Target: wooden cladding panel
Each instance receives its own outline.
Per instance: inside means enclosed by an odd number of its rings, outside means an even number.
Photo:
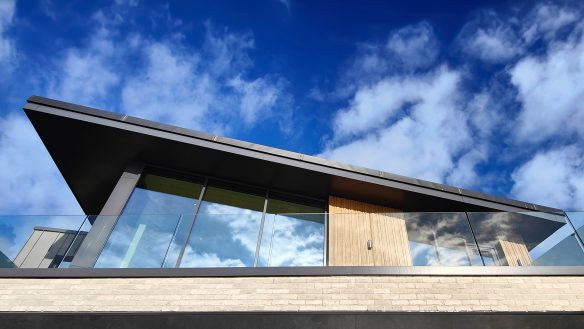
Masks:
[[[500,248],[502,252],[505,257],[508,266],[532,266],[532,260],[529,254],[529,252],[522,238],[516,237],[511,240],[499,240]]]
[[[368,266],[373,265],[373,259],[371,253],[367,252],[367,237],[370,236],[370,226],[368,218],[368,214],[344,214],[336,214],[332,220],[329,220],[329,265],[334,266],[340,266],[359,265]]]
[[[330,215],[329,226],[329,265],[334,266],[354,265],[361,266],[408,266],[412,265],[409,249],[409,243],[407,237],[407,232],[404,219],[398,214],[390,214],[400,210],[391,208],[338,197],[329,196],[329,211]],[[367,249],[367,240],[372,240],[373,246],[372,250]]]
[[[410,266],[412,265],[405,221],[402,214],[374,214],[369,214],[371,226],[371,237],[374,244],[372,250],[374,257],[374,266]]]

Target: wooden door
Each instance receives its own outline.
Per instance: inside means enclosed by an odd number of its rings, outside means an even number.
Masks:
[[[331,196],[329,198],[329,218],[328,222],[329,226],[329,265],[334,266],[370,266],[374,265],[373,256],[367,249],[367,241],[371,235],[369,215],[367,211],[366,204],[352,200]]]
[[[398,214],[390,214],[396,212],[395,209],[338,197],[329,196],[329,266],[411,266],[411,260],[406,228],[404,219]],[[371,241],[371,249],[368,248],[368,241]]]
[[[406,225],[402,214],[396,213],[370,213],[372,250],[374,257],[374,266],[412,266],[412,262],[410,254]]]

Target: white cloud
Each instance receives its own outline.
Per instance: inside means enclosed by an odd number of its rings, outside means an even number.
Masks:
[[[81,214],[81,211],[68,187],[29,121],[22,115],[8,114],[0,118],[0,183],[0,214]],[[15,1],[0,1],[0,71],[6,78],[10,73],[5,72],[14,68],[16,56],[14,41],[6,35],[6,31],[10,28],[13,22],[15,13]],[[3,94],[4,100],[11,99],[11,95]]]
[[[584,209],[584,151],[581,145],[572,145],[546,151],[541,151],[537,153],[530,159],[513,172],[512,176],[514,183],[512,190],[512,195],[519,199],[559,208],[580,210]]]
[[[271,119],[277,123],[291,104],[285,80],[276,74],[264,75],[251,74],[253,63],[248,52],[255,46],[252,33],[238,33],[227,30],[216,32],[209,22],[204,25],[204,41],[198,46],[189,45],[173,31],[158,39],[148,37],[138,31],[132,23],[132,10],[124,6],[115,6],[95,13],[92,17],[93,28],[85,43],[50,55],[50,64],[34,75],[39,80],[31,81],[38,93],[66,101],[118,111],[149,119],[212,132],[239,133],[260,122]],[[0,212],[53,213],[82,213],[77,204],[30,124],[21,116],[0,117],[0,178],[3,183],[0,189]],[[14,1],[1,1],[0,6],[0,54],[7,54],[6,45],[13,45],[5,36],[14,16]],[[175,29],[177,24],[167,24]]]
[[[49,155],[46,151],[40,139],[27,119],[22,116],[13,115],[0,119],[0,182],[0,214],[15,214],[19,213],[32,214],[83,214],[74,200],[73,196]]]
[[[481,143],[461,156],[455,161],[454,165],[447,175],[445,182],[455,186],[465,187],[478,186],[481,182],[481,177],[478,176],[476,169],[477,164],[487,161],[489,155],[487,145],[485,142],[479,142]]]
[[[228,84],[236,93],[240,98],[240,109],[242,118],[244,123],[249,124],[256,122],[261,114],[268,112],[275,106],[282,92],[280,86],[277,82],[269,82],[264,79],[260,78],[251,81],[247,81],[241,78],[241,76],[237,76],[229,81]]]
[[[67,101],[119,111],[135,116],[189,128],[222,134],[229,134],[250,128],[258,122],[268,120],[283,121],[291,109],[291,97],[286,90],[286,81],[276,74],[253,76],[249,73],[254,64],[247,53],[255,46],[252,33],[236,33],[225,29],[218,31],[208,21],[204,25],[204,41],[198,48],[185,44],[183,36],[177,35],[158,40],[145,37],[139,33],[124,30],[127,17],[121,14],[126,8],[115,8],[119,11],[98,11],[93,17],[96,27],[86,46],[66,50],[63,57],[57,60],[57,69],[51,74],[49,84],[49,96]],[[283,131],[287,131],[286,126],[279,123]],[[164,17],[172,22],[172,17]]]
[[[14,64],[15,56],[16,52],[13,40],[6,35],[6,31],[11,27],[13,20],[15,12],[15,0],[4,0],[0,2],[0,69],[10,69]]]
[[[125,112],[131,115],[187,126],[197,129],[204,129],[203,119],[213,101],[213,96],[216,92],[217,87],[210,76],[203,74],[198,74],[194,71],[198,68],[198,56],[190,56],[173,53],[169,46],[161,43],[155,43],[144,48],[144,55],[147,59],[147,65],[144,71],[134,77],[129,78],[122,89],[122,106]]]
[[[467,106],[470,118],[470,122],[473,129],[479,138],[484,139],[488,139],[492,138],[494,134],[500,130],[504,124],[503,123],[502,95],[497,95],[493,89],[486,89],[479,93],[473,95]]]
[[[541,5],[533,10],[525,25],[524,38],[529,41],[540,39],[545,41],[545,53],[525,56],[509,69],[510,81],[517,89],[517,99],[522,105],[516,116],[515,128],[511,134],[512,140],[516,146],[536,150],[534,155],[513,172],[514,184],[511,193],[517,198],[554,207],[577,209],[584,207],[584,166],[582,162],[583,152],[581,146],[584,141],[584,132],[581,127],[584,120],[584,26],[581,22],[581,13],[571,8],[566,8],[549,5]]]
[[[438,55],[439,43],[432,28],[428,23],[423,21],[417,24],[409,25],[390,32],[385,42],[381,43],[363,43],[359,45],[358,53],[350,63],[350,67],[344,72],[340,85],[336,93],[342,97],[347,97],[355,92],[357,84],[363,85],[369,83],[375,83],[380,79],[406,72],[410,72],[427,68],[434,64]]]
[[[110,30],[102,26],[95,31],[95,35],[90,40],[89,45],[85,48],[67,50],[65,56],[59,64],[59,68],[49,85],[48,96],[61,100],[96,106],[106,107],[113,92],[113,90],[120,82],[120,72],[114,65],[117,54]]]
[[[515,29],[508,22],[503,20],[494,12],[485,12],[481,17],[465,25],[459,36],[459,42],[464,53],[468,55],[482,60],[488,62],[496,63],[510,60],[523,52],[523,45]]]
[[[344,137],[370,131],[386,125],[388,121],[403,113],[404,107],[418,108],[428,103],[445,106],[445,102],[452,102],[448,99],[454,95],[459,78],[458,73],[442,68],[431,74],[416,76],[406,76],[384,79],[371,86],[366,85],[358,89],[350,103],[349,107],[337,113],[334,120],[334,129],[336,137]],[[433,114],[438,114],[439,110],[427,111]]]
[[[253,40],[250,34],[239,34],[226,31],[221,35],[214,35],[211,26],[207,24],[207,34],[205,43],[201,49],[186,49],[180,45],[167,42],[142,42],[140,54],[146,58],[146,65],[133,76],[127,78],[122,88],[122,108],[126,113],[137,116],[216,133],[230,133],[233,126],[240,129],[252,126],[259,121],[277,116],[273,109],[287,110],[285,85],[279,77],[263,76],[252,79],[244,77],[252,63],[246,52],[253,47]]]
[[[549,3],[540,4],[530,11],[525,20],[524,25],[522,28],[522,36],[526,43],[530,43],[535,41],[540,38],[549,39],[553,38],[561,29],[579,20],[581,16],[577,8],[560,7]]]
[[[477,94],[472,95],[470,101],[464,106],[468,119],[467,125],[471,135],[473,147],[457,159],[455,166],[450,172],[446,178],[446,182],[455,186],[470,187],[477,186],[486,189],[487,177],[480,177],[476,171],[476,166],[489,160],[490,153],[493,148],[491,144],[492,139],[499,138],[499,132],[507,130],[507,125],[504,121],[503,111],[503,99],[494,95],[494,90],[485,90]]]
[[[438,54],[438,49],[439,45],[432,28],[427,22],[422,22],[417,24],[404,27],[390,34],[386,47],[389,53],[393,55],[401,64],[411,68],[427,67],[429,65],[434,63]]]
[[[584,138],[584,131],[581,126],[584,121],[584,39],[580,33],[575,32],[571,38],[566,41],[555,42],[550,45],[547,55],[541,57],[527,56],[510,69],[511,82],[518,88],[518,98],[523,105],[517,120],[516,138],[518,142],[536,143],[551,139],[567,137],[573,134],[579,135],[580,138]]]
[[[458,90],[460,79],[460,73],[442,67],[429,74],[403,77],[396,79],[385,79],[370,87],[361,87],[350,102],[350,107],[339,112],[335,119],[335,141],[320,155],[332,159],[432,181],[443,182],[447,176],[456,166],[456,159],[466,152],[472,142],[467,122],[468,118],[466,113],[460,109]]]
[[[492,30],[487,30],[479,29],[466,47],[465,51],[483,60],[491,62],[505,61],[514,57],[522,51],[518,43],[516,38],[513,34],[512,30],[500,27]]]
[[[219,77],[223,77],[232,75],[234,71],[243,71],[251,66],[252,62],[248,55],[248,51],[254,48],[254,40],[251,33],[234,33],[225,28],[222,33],[213,30],[213,26],[207,21],[205,25],[206,31],[206,36],[202,51],[204,52],[208,62],[210,72]]]
[[[510,193],[507,187],[489,186],[516,169],[518,160],[531,150],[549,148],[550,144],[557,149],[584,140],[584,133],[580,126],[584,119],[584,25],[580,24],[582,13],[575,7],[561,6],[545,3],[523,11],[516,10],[505,13],[486,11],[466,25],[457,37],[457,43],[467,55],[489,62],[506,63],[506,68],[486,78],[469,75],[475,72],[471,64],[462,70],[438,68],[435,56],[427,56],[429,65],[425,70],[410,70],[392,67],[389,59],[396,53],[382,52],[377,44],[363,44],[343,76],[336,94],[347,100],[347,105],[339,110],[333,118],[332,135],[321,155],[329,158],[404,175],[467,187],[480,187],[485,191],[493,187],[500,193]],[[542,203],[550,205],[576,207],[576,197]],[[566,173],[578,181],[578,170],[571,170]],[[391,40],[398,40],[403,33],[392,32]],[[402,37],[413,42],[424,38]],[[537,171],[522,171],[537,177]],[[522,198],[534,202],[540,199]]]
[[[509,13],[498,13],[494,11],[484,11],[476,18],[465,25],[458,37],[458,42],[462,50],[466,55],[491,63],[505,63],[516,59],[523,54],[535,43],[540,40],[547,42],[554,39],[563,29],[582,19],[581,8],[578,6],[560,6],[549,3],[539,3],[526,12],[521,10],[514,10]]]

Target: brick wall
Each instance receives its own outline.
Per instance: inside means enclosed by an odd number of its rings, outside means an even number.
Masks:
[[[0,311],[327,311],[335,310],[360,311],[584,311],[584,277],[515,277],[387,276],[323,276],[319,277],[256,277],[234,278],[126,278],[96,279],[0,279]]]

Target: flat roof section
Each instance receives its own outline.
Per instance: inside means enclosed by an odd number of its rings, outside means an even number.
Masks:
[[[289,192],[326,200],[329,194],[389,206],[407,211],[528,211],[563,212],[559,209],[494,196],[445,185],[346,164],[334,161],[205,133],[37,96],[31,96],[23,108],[82,208],[88,214],[98,214],[123,171],[130,162],[138,161],[150,165],[191,172]]]

